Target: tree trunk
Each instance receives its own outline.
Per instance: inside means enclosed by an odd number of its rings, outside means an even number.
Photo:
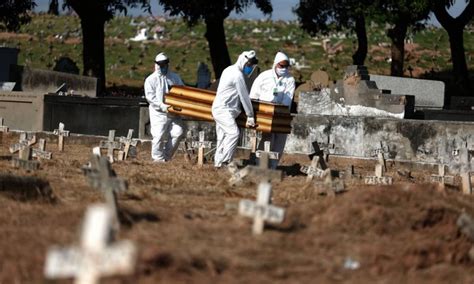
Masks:
[[[224,28],[224,18],[205,18],[206,27],[206,31],[205,36],[208,42],[209,46],[211,59],[216,79],[219,79],[221,75],[223,70],[231,64],[227,46]]]
[[[58,0],[50,0],[48,12],[48,14],[59,15],[59,5]]]
[[[452,62],[453,66],[453,72],[455,80],[455,84],[461,87],[465,91],[469,91],[469,76],[465,53],[463,34],[464,27],[457,26],[450,29],[446,31],[448,31],[451,53]]]
[[[105,19],[100,19],[99,15],[81,15],[81,23],[83,38],[83,63],[84,65],[83,74],[88,76],[98,77],[98,95],[100,96],[105,90],[105,65],[104,42],[104,29]]]
[[[356,18],[355,29],[358,41],[358,48],[356,52],[355,52],[352,57],[354,66],[355,65],[364,65],[368,50],[368,43],[365,22],[365,17],[362,15]]]
[[[398,76],[403,77],[404,55],[404,41],[406,36],[407,30],[407,24],[404,22],[397,22],[393,28],[388,31],[388,37],[392,39],[391,50],[391,76]]]

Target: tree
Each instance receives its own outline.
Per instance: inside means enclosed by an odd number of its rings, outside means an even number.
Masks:
[[[349,28],[355,32],[358,40],[358,48],[352,57],[354,65],[363,65],[368,51],[368,45],[365,21],[366,15],[370,14],[370,11],[373,4],[373,0],[364,0],[360,1],[354,0],[347,0],[339,1],[333,0],[329,1],[319,0],[301,0],[295,11],[299,18],[301,27],[306,31],[312,35],[320,34],[327,34],[333,26],[338,30]]]
[[[211,59],[216,78],[220,78],[222,71],[231,64],[225,34],[224,25],[224,21],[233,10],[238,13],[242,13],[250,4],[255,3],[258,8],[266,15],[271,14],[272,8],[270,0],[196,0],[192,1],[184,0],[158,0],[160,4],[164,6],[164,10],[172,16],[182,16],[189,26],[193,26],[200,20],[204,20],[206,27],[205,36],[209,45]]]
[[[58,0],[50,0],[49,4],[48,13],[51,14],[55,15],[59,15],[59,5]]]
[[[447,31],[449,38],[453,68],[453,73],[455,81],[455,85],[460,86],[463,93],[473,96],[470,91],[469,77],[469,73],[466,61],[463,34],[465,26],[470,22],[474,15],[474,1],[466,0],[467,5],[463,12],[456,18],[454,18],[445,10],[454,4],[455,0],[439,0],[434,3],[433,11],[436,17],[445,30]]]
[[[391,56],[392,60],[391,65],[391,76],[403,76],[404,56],[404,45],[407,32],[410,27],[417,31],[423,27],[422,21],[426,20],[429,16],[430,8],[430,0],[378,0],[376,12],[388,23],[392,24],[392,26],[387,32],[387,36],[392,40],[391,51]]]
[[[31,18],[28,12],[32,10],[36,5],[34,0],[4,0],[0,2],[0,28],[4,28],[11,31],[17,31],[20,27],[22,25],[30,21]]]
[[[139,6],[150,13],[150,7],[149,0],[65,0],[63,5],[73,9],[78,15],[80,19],[83,39],[83,64],[84,68],[83,73],[84,75],[97,77],[99,80],[99,95],[105,90],[105,64],[104,41],[104,26],[106,22],[113,18],[115,12],[119,11],[126,14],[128,7],[135,7]]]

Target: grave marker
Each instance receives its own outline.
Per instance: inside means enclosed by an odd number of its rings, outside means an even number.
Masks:
[[[310,166],[301,166],[300,171],[308,175],[306,181],[308,182],[312,181],[314,177],[316,177],[320,178],[324,176],[325,171],[321,168],[317,167],[322,164],[321,163],[321,157],[319,156],[313,156]]]
[[[31,160],[31,148],[28,146],[24,146],[19,149],[19,156],[18,158],[14,157],[12,159],[12,166],[16,168],[22,168],[28,171],[38,170],[39,166],[39,162],[37,161]]]
[[[123,151],[119,151],[118,158],[118,160],[126,160],[128,156],[128,151],[129,153],[130,146],[136,147],[137,145],[137,140],[133,140],[132,138],[134,129],[129,129],[128,132],[127,137],[120,137],[119,139],[120,143],[124,144],[124,149]]]
[[[326,179],[322,182],[316,182],[314,183],[317,193],[321,195],[321,194],[325,194],[328,196],[335,197],[336,194],[344,191],[345,189],[344,182],[340,179],[334,179],[331,174],[331,170],[329,168],[325,170],[323,175]]]
[[[109,130],[108,140],[104,141],[100,141],[100,146],[98,147],[107,149],[107,156],[111,164],[112,163],[114,162],[114,150],[121,150],[122,146],[121,142],[115,141],[115,130]]]
[[[0,117],[0,131],[2,134],[0,137],[0,145],[3,144],[3,138],[5,132],[6,134],[9,130],[8,126],[6,126],[4,125],[4,121],[2,117]]]
[[[239,214],[243,216],[253,218],[254,220],[252,231],[253,235],[259,235],[263,233],[264,225],[265,221],[273,223],[280,223],[283,221],[285,212],[283,208],[281,208],[271,205],[269,205],[271,193],[271,187],[270,183],[266,182],[261,182],[258,187],[258,193],[256,202],[249,200],[244,199],[240,201],[239,206]]]
[[[314,152],[309,155],[309,159],[313,160],[314,156],[318,156],[320,157],[319,162],[323,170],[327,168],[326,162],[328,161],[329,154],[334,154],[335,150],[335,145],[331,143],[329,143],[329,136],[328,139],[328,143],[320,143],[316,141],[312,142],[312,147]]]
[[[249,165],[244,168],[240,170],[237,167],[236,163],[231,163],[228,165],[228,169],[231,174],[231,178],[229,180],[229,184],[232,186],[236,185],[240,183],[247,177],[252,177],[260,180],[261,181],[265,181],[269,182],[274,181],[282,181],[282,171],[278,170],[274,170],[261,167],[263,166],[255,166]]]
[[[259,165],[261,168],[268,169],[269,167],[269,160],[278,160],[279,158],[279,153],[277,152],[272,152],[271,149],[271,142],[269,141],[265,141],[264,144],[264,149],[263,151],[259,150],[256,151],[256,157],[259,158]]]
[[[199,167],[203,166],[204,162],[204,157],[205,153],[204,152],[206,148],[211,148],[212,146],[212,142],[210,141],[205,141],[205,131],[199,131],[199,141],[192,141],[192,147],[195,148],[197,147],[198,149],[198,165]]]
[[[371,156],[376,157],[377,157],[378,161],[378,163],[382,165],[384,170],[386,171],[387,169],[386,164],[385,155],[389,156],[389,150],[388,146],[384,146],[382,141],[380,141],[380,148],[376,148],[371,152]]]
[[[31,146],[35,144],[36,142],[36,135],[28,139],[27,137],[27,133],[25,132],[21,132],[20,134],[19,143],[13,145],[9,147],[9,150],[12,154],[19,151],[22,148]]]
[[[32,156],[37,158],[46,159],[51,159],[52,157],[52,153],[50,152],[45,151],[45,139],[39,139],[39,147],[37,148],[33,148],[32,151]]]
[[[466,173],[461,173],[462,183],[462,192],[469,195],[473,194],[471,177],[471,173],[469,172],[464,172]]]
[[[54,130],[53,134],[58,136],[58,148],[61,153],[64,149],[64,137],[68,137],[69,135],[69,131],[64,130],[65,124],[60,122],[59,125],[58,129],[54,129]]]
[[[454,176],[446,176],[445,173],[445,165],[443,164],[439,164],[438,167],[438,175],[431,175],[430,178],[430,182],[434,183],[438,183],[442,186],[444,187],[447,184],[453,185],[454,183]]]
[[[75,278],[75,284],[97,284],[101,276],[124,275],[133,273],[136,259],[136,247],[131,241],[110,242],[112,229],[113,213],[109,207],[100,204],[91,206],[87,209],[79,247],[72,247],[66,248],[52,247],[47,254],[44,272],[46,278],[50,279],[65,278]]]
[[[393,182],[393,178],[389,176],[384,176],[383,173],[384,173],[383,166],[382,164],[377,163],[375,169],[375,176],[369,176],[365,177],[365,184],[372,185],[391,185]]]

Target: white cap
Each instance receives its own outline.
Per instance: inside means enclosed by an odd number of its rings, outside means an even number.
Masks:
[[[288,61],[290,64],[290,60],[289,58],[285,53],[281,52],[277,52],[277,53],[274,60],[274,64],[277,64],[282,61]]]
[[[155,62],[166,61],[168,60],[168,58],[164,52],[162,52],[158,54],[155,58]]]

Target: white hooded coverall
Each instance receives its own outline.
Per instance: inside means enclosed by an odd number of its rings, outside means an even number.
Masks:
[[[146,78],[144,85],[145,93],[146,98],[149,104],[149,109],[151,132],[153,137],[151,155],[153,160],[156,161],[162,162],[170,160],[178,147],[180,138],[183,136],[183,129],[181,119],[177,116],[167,113],[164,101],[164,97],[173,85],[184,85],[179,75],[170,71],[169,70],[165,76],[161,72],[159,66],[155,64],[155,72]],[[166,144],[164,138],[168,138]]]
[[[239,129],[235,120],[241,112],[241,105],[248,117],[254,117],[254,113],[247,89],[243,72],[243,69],[250,56],[255,56],[255,52],[246,51],[240,54],[236,63],[224,69],[218,86],[216,96],[212,105],[212,114],[216,124],[217,146],[214,161],[214,167],[221,167],[223,163],[227,163],[231,162],[238,142],[239,134]]]
[[[293,99],[295,88],[295,79],[287,72],[285,75],[278,77],[275,71],[275,68],[278,63],[285,60],[289,62],[288,56],[282,52],[278,52],[275,57],[272,69],[264,71],[257,77],[252,86],[250,93],[250,98],[268,102],[276,103],[285,105],[291,108],[291,104]],[[270,141],[271,145],[271,151],[278,152],[281,159],[287,138],[287,134],[277,133],[263,133],[262,138],[257,149],[263,150],[265,141]],[[270,160],[270,167],[274,170],[278,164],[278,160]]]

